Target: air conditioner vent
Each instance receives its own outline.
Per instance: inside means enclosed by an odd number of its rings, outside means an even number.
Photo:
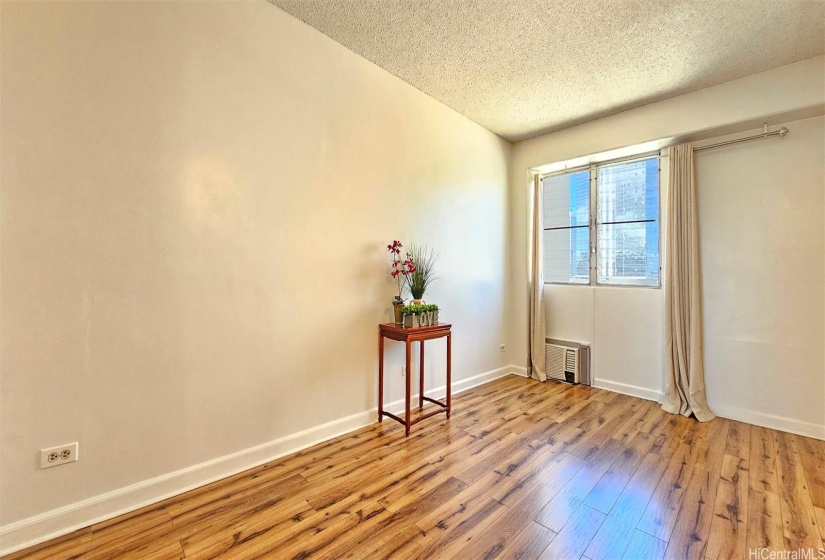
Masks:
[[[578,351],[573,349],[566,349],[565,354],[565,371],[575,372],[578,370],[578,366],[577,359]]]
[[[546,376],[549,378],[560,379],[564,379],[565,351],[566,349],[560,346],[550,344],[546,344]]]
[[[574,383],[590,384],[590,373],[589,362],[590,350],[589,346],[578,343],[548,339],[545,346],[546,372],[547,379],[551,379]]]

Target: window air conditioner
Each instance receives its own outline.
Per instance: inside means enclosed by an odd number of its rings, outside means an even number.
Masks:
[[[545,349],[546,367],[546,379],[553,379],[575,384],[590,384],[590,371],[589,362],[590,350],[589,346],[578,343],[553,339],[546,339]]]

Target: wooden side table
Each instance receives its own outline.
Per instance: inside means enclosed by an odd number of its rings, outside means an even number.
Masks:
[[[446,412],[446,417],[450,419],[451,405],[451,324],[440,323],[432,326],[407,328],[393,323],[379,324],[379,387],[378,420],[382,423],[384,415],[390,417],[404,425],[408,437],[412,425],[441,412]],[[387,338],[405,343],[406,351],[406,375],[405,418],[403,419],[383,409],[384,351],[384,338]],[[446,357],[446,402],[441,402],[424,395],[424,341],[446,337],[447,352]],[[419,408],[423,408],[424,400],[436,404],[441,408],[428,413],[411,421],[410,416],[411,384],[411,343],[419,342],[420,381],[419,394]]]

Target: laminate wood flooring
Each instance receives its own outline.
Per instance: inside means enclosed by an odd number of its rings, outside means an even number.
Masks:
[[[825,442],[718,418],[708,424],[664,413],[656,403],[597,389],[509,376],[455,395],[451,420],[438,416],[416,425],[408,438],[402,426],[390,419],[145,508],[10,555],[6,559],[203,559],[207,558],[342,559],[415,559],[419,558],[604,560],[747,559],[749,549],[792,550],[825,548]]]

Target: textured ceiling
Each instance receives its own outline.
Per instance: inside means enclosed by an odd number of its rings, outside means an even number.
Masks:
[[[474,121],[509,140],[516,141],[825,53],[825,0],[343,0],[269,0],[277,6]]]

